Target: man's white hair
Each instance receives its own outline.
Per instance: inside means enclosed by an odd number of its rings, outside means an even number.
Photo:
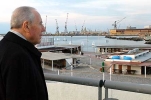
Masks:
[[[13,28],[20,28],[22,25],[24,21],[28,21],[28,22],[32,23],[33,19],[34,21],[35,16],[33,12],[35,10],[37,10],[35,8],[27,6],[23,6],[16,8],[13,12],[11,18],[11,24],[10,22],[11,26],[11,30]]]

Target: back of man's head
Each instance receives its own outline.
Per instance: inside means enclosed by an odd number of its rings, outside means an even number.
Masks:
[[[16,8],[13,12],[11,18],[11,23],[10,21],[11,29],[16,28],[21,28],[22,25],[24,21],[28,21],[28,22],[32,23],[32,21],[33,21],[35,16],[32,12],[33,10],[37,10],[35,8],[27,6],[23,6]]]

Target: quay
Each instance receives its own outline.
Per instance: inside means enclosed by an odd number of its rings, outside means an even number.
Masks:
[[[99,49],[98,52],[91,53],[89,52],[84,52],[84,54],[82,55],[80,54],[81,50],[81,47],[77,45],[64,45],[64,47],[62,46],[58,46],[58,48],[54,47],[44,48],[39,48],[39,49],[42,53],[42,61],[44,64],[42,65],[46,64],[52,67],[53,70],[53,66],[56,66],[61,69],[64,68],[66,69],[67,67],[71,69],[70,67],[78,66],[80,64],[87,64],[87,66],[95,69],[102,72],[103,71],[110,73],[119,74],[130,74],[145,75],[146,78],[147,74],[151,74],[151,63],[150,58],[151,60],[151,55],[150,51],[151,49],[149,46],[139,45],[141,46],[125,45],[105,45],[97,46],[95,47]],[[63,50],[66,49],[66,52]],[[46,51],[48,52],[43,52]],[[53,52],[55,53],[50,53]]]
[[[111,61],[109,65],[105,62],[110,62],[107,60],[113,60],[109,57],[112,56],[127,54],[130,50],[136,51],[128,55],[138,56],[138,59],[140,54],[141,52],[143,56],[140,56],[141,57],[145,56],[145,59],[151,59],[145,55],[149,54],[149,50],[146,49],[150,47],[143,47],[139,49],[135,49],[135,45],[134,47],[127,48],[129,49],[122,52],[123,49],[120,49],[120,46],[118,47],[120,51],[116,51],[112,50],[112,52],[84,52],[83,56],[78,53],[73,54],[69,53],[64,53],[65,55],[62,59],[62,51],[51,52],[48,52],[49,50],[47,47],[47,51],[49,54],[42,52],[42,59],[49,60],[49,63],[51,63],[51,64],[47,64],[43,67],[44,73],[50,73],[61,76],[71,76],[71,78],[78,77],[85,78],[89,78],[96,79],[100,80],[100,79],[108,81],[113,81],[126,83],[143,84],[143,86],[147,85],[148,86],[151,82],[151,75],[149,74],[137,74],[137,72],[130,74],[130,72],[126,74],[120,73],[118,73],[119,67],[120,69],[122,64],[122,71],[125,69],[130,68],[129,64],[128,66],[129,61],[121,64],[118,60],[118,64],[114,61],[115,62]],[[61,100],[103,100],[98,98],[98,88],[94,87],[86,87],[86,86],[68,83],[65,84],[61,82],[51,81],[47,81],[46,80],[49,93],[50,100],[52,99],[59,100],[61,97]],[[108,97],[111,100],[150,100],[150,95],[146,94],[140,94],[132,92],[128,92],[114,89],[108,89]],[[76,55],[80,56],[75,60],[80,60],[81,65],[77,67],[71,67],[72,63],[68,68],[63,67],[63,68],[52,67],[52,62],[56,57],[57,59],[55,60],[66,59],[66,56],[72,58],[71,54],[72,55]],[[106,90],[105,88],[102,88],[102,98],[105,98]],[[99,69],[103,67],[106,69],[104,73]],[[136,66],[131,66],[131,70],[131,71],[136,70],[133,68],[137,68]],[[57,53],[57,55],[52,56],[54,55],[51,53]],[[146,70],[150,69],[147,65]],[[114,70],[117,70],[117,73],[114,73]],[[145,68],[144,66],[144,71],[141,71],[145,73]],[[110,72],[110,68],[112,68],[111,73]],[[71,47],[67,49],[71,50]],[[104,67],[102,64],[104,61]],[[101,56],[96,56],[96,55],[100,55]],[[144,59],[143,57],[142,62]],[[150,64],[149,61],[148,64]],[[117,88],[119,88],[118,85]],[[59,64],[61,63],[56,63]],[[146,54],[145,54],[145,50]]]

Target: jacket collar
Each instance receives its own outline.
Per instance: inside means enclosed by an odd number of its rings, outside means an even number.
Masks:
[[[22,38],[11,32],[8,32],[4,37],[4,39],[6,39],[10,41],[20,45],[21,46],[25,48],[30,52],[34,54],[39,57],[41,57],[41,52],[39,52],[37,48],[32,44],[26,40]]]

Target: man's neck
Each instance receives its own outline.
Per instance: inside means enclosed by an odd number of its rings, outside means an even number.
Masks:
[[[24,39],[27,40],[23,35],[18,32],[14,30],[11,30],[9,31],[15,34]]]

